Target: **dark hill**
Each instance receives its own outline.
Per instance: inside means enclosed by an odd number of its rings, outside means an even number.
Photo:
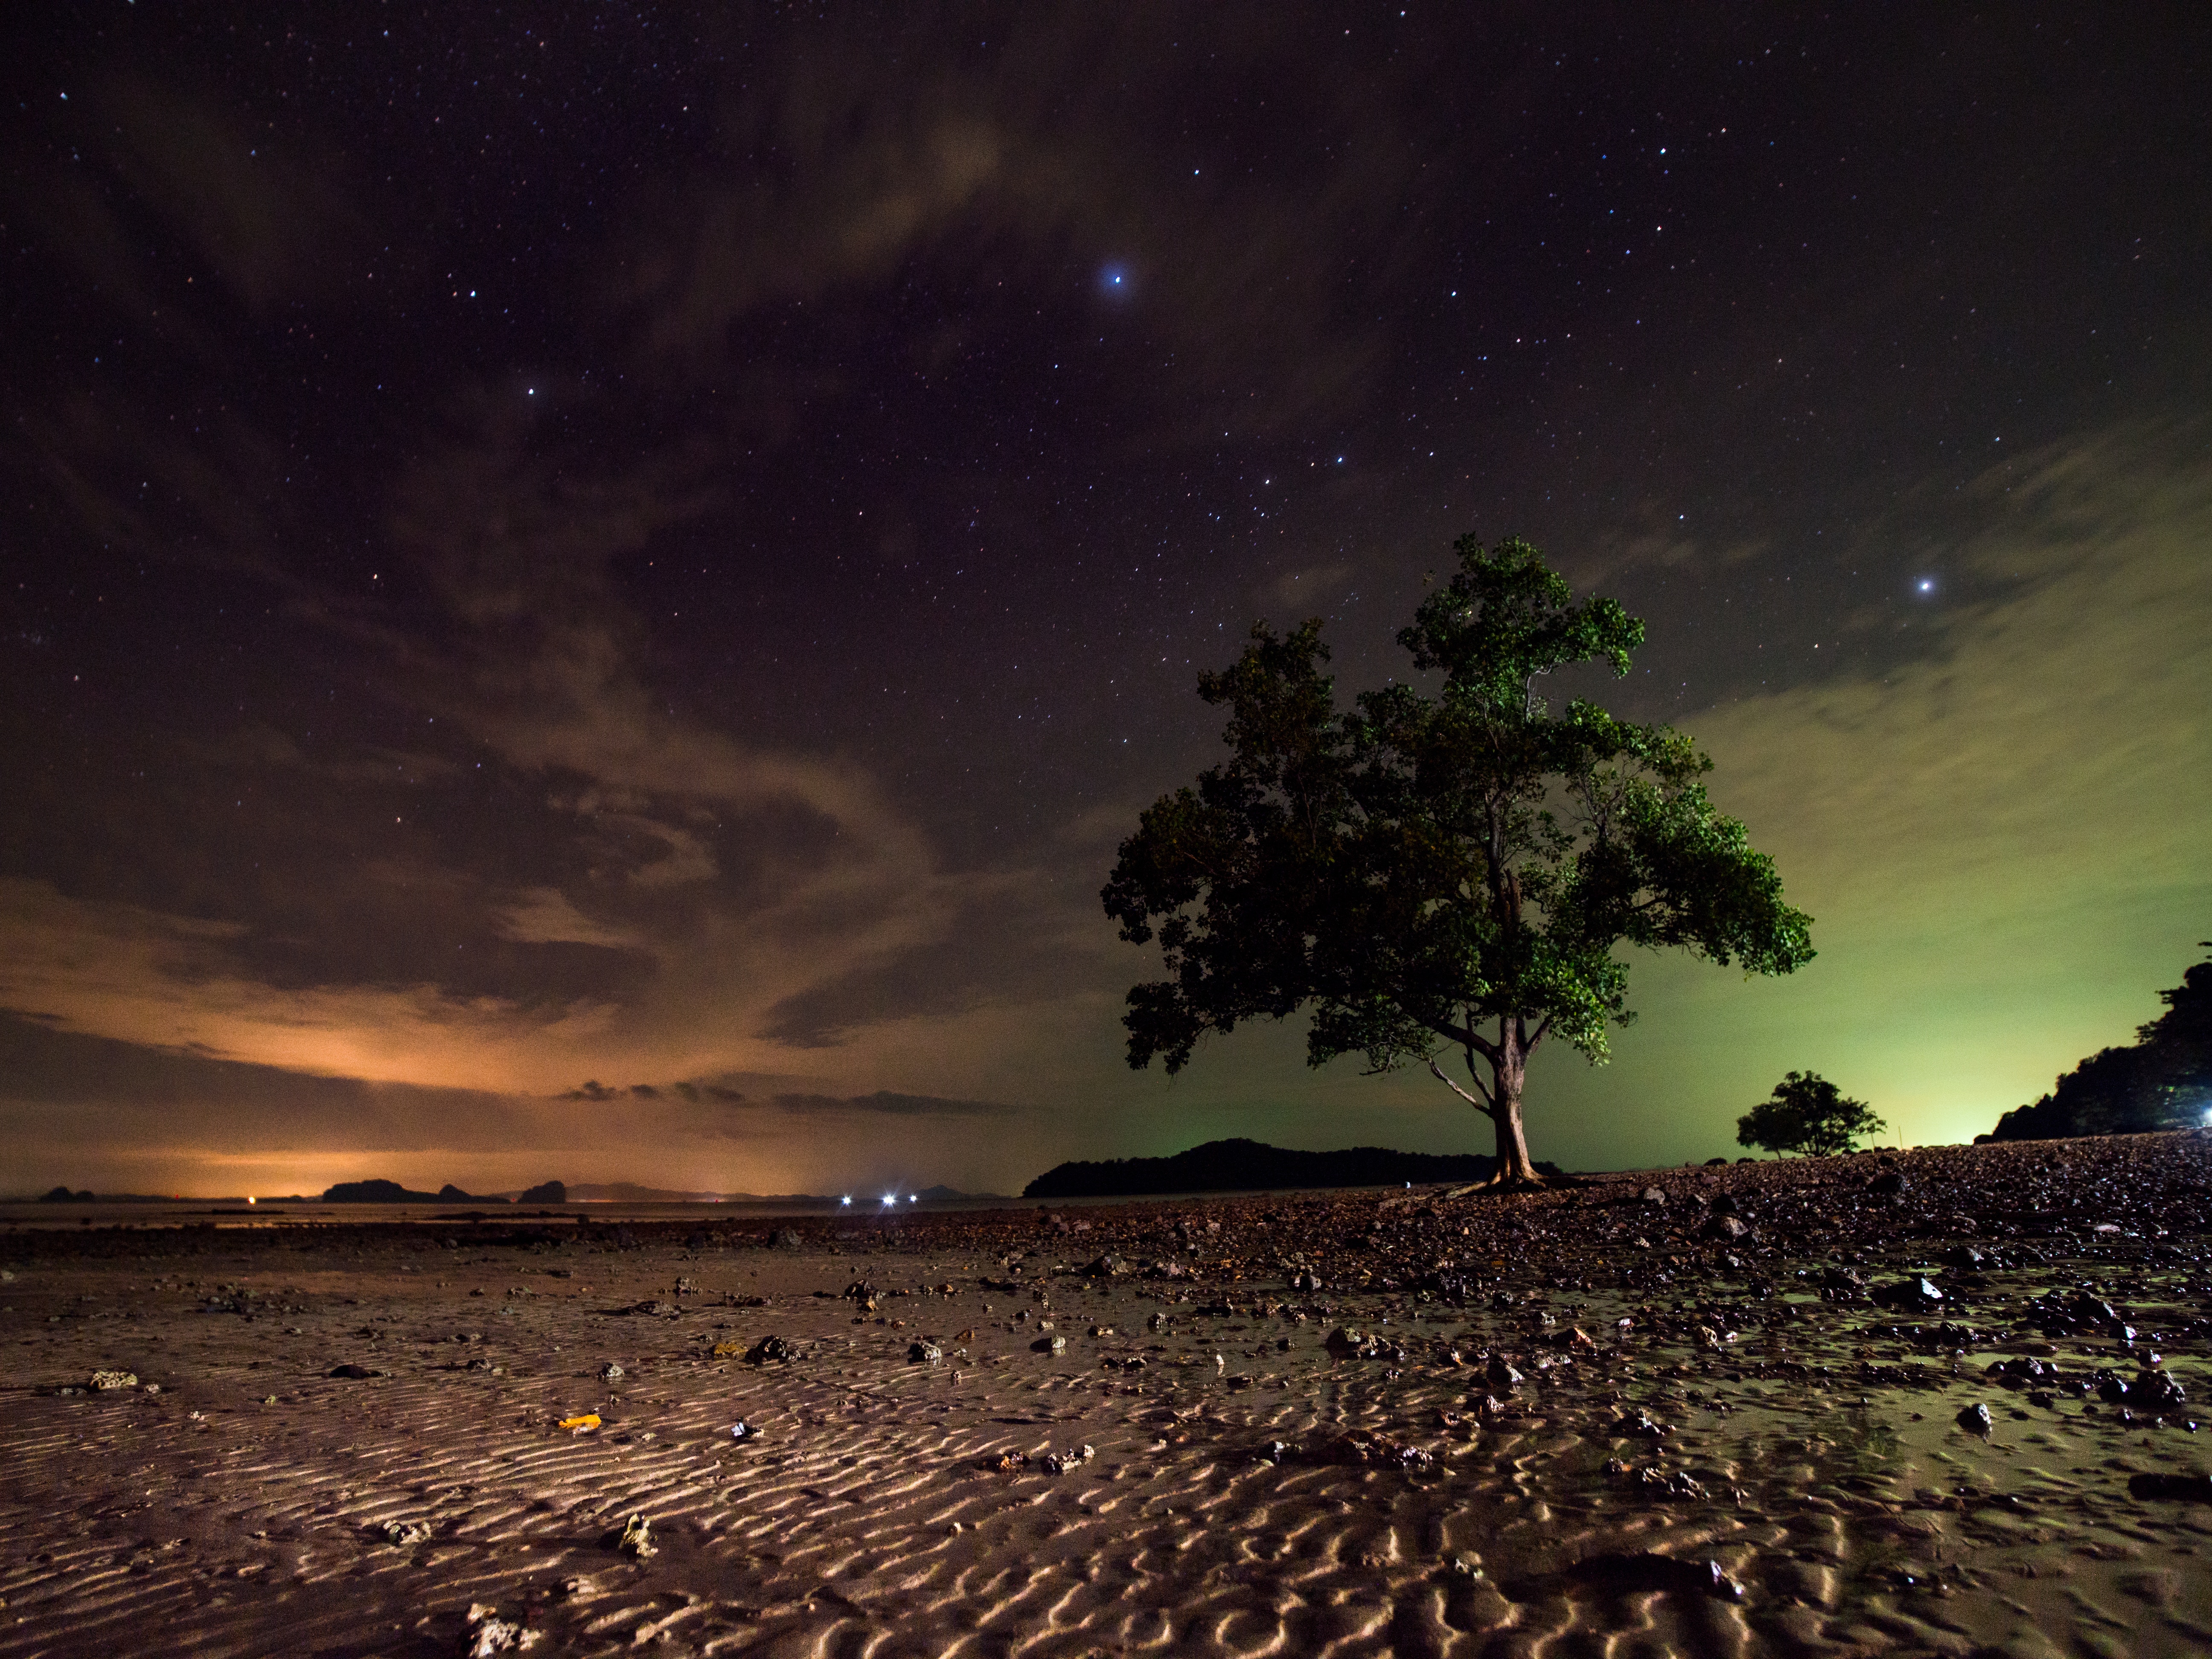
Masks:
[[[337,1183],[326,1189],[321,1196],[324,1202],[390,1203],[439,1201],[437,1194],[406,1189],[398,1183],[384,1179],[370,1179],[363,1181]]]
[[[1024,1198],[1061,1198],[1269,1189],[1292,1189],[1472,1182],[1487,1179],[1495,1160],[1484,1155],[1428,1155],[1367,1146],[1322,1152],[1285,1149],[1240,1138],[1206,1143],[1170,1157],[1061,1164],[1030,1182],[1024,1190]],[[1546,1175],[1559,1174],[1556,1165],[1540,1162],[1536,1167]]]
[[[2052,1139],[2154,1132],[2197,1126],[2212,1099],[2212,961],[2189,967],[2181,985],[2158,994],[2168,1010],[2157,1019],[2139,1027],[2135,1046],[2102,1049],[2057,1079],[2052,1092],[2002,1115],[1990,1135],[1977,1137],[1978,1141]]]

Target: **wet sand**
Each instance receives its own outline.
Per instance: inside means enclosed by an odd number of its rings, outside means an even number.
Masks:
[[[2212,1489],[2141,1480],[2212,1471],[2212,1141],[2169,1135],[1645,1172],[1541,1194],[1322,1194],[870,1219],[604,1224],[559,1216],[311,1227],[67,1229],[0,1234],[6,1401],[0,1445],[0,1655],[908,1654],[2192,1654],[2212,1650]],[[620,1547],[631,1516],[645,1518],[649,1553]],[[137,1385],[92,1389],[98,1370],[129,1372]]]

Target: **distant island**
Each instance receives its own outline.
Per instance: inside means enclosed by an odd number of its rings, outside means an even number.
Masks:
[[[1170,1157],[1064,1162],[1028,1184],[1024,1198],[1057,1198],[1151,1195],[1212,1191],[1289,1190],[1486,1181],[1495,1168],[1495,1159],[1485,1155],[1430,1155],[1366,1146],[1323,1152],[1284,1149],[1240,1137],[1208,1142]],[[1562,1174],[1558,1165],[1545,1161],[1535,1165],[1547,1176]]]
[[[325,1203],[403,1204],[443,1203],[542,1205],[572,1203],[671,1204],[717,1204],[842,1207],[855,1201],[852,1194],[769,1194],[659,1188],[627,1182],[568,1184],[552,1179],[515,1194],[471,1194],[449,1182],[434,1193],[410,1188],[389,1179],[374,1178],[337,1183],[320,1194]],[[941,1184],[900,1195],[902,1202],[927,1204],[1002,1198],[1003,1194],[968,1193]],[[47,1195],[47,1201],[91,1201],[91,1193],[72,1194],[64,1186]],[[871,1188],[866,1201],[878,1201]]]
[[[434,1194],[409,1189],[398,1182],[382,1178],[337,1183],[324,1191],[321,1200],[329,1203],[563,1203],[568,1192],[559,1180],[548,1181],[518,1194],[472,1194],[449,1182]]]

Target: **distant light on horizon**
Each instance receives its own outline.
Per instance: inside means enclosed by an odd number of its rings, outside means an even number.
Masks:
[[[841,1204],[845,1206],[850,1206],[852,1200],[850,1195],[845,1195],[841,1198]]]

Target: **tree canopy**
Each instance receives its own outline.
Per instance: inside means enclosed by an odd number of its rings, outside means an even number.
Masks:
[[[1683,733],[1621,720],[1581,699],[1555,714],[1534,690],[1539,678],[1565,665],[1595,661],[1626,674],[1644,625],[1607,597],[1579,603],[1534,546],[1514,538],[1487,550],[1471,535],[1455,544],[1460,567],[1397,636],[1427,686],[1393,682],[1339,710],[1317,619],[1279,635],[1263,622],[1235,665],[1200,677],[1200,696],[1227,711],[1228,760],[1152,805],[1127,842],[1100,896],[1128,941],[1160,943],[1168,977],[1133,987],[1126,1021],[1130,1065],[1182,1068],[1202,1036],[1310,1009],[1309,1063],[1358,1052],[1378,1072],[1419,1061],[1494,1121],[1501,1182],[1536,1183],[1521,1121],[1527,1058],[1553,1036],[1598,1062],[1607,1057],[1607,1025],[1629,1024],[1626,967],[1612,956],[1615,945],[1679,948],[1756,974],[1787,974],[1812,957],[1808,917],[1787,905],[1772,861],[1750,847],[1743,825],[1714,810],[1699,780],[1711,763]],[[1471,1090],[1447,1076],[1437,1057],[1455,1049],[1463,1055]]]
[[[1852,1150],[1859,1138],[1880,1133],[1888,1126],[1865,1103],[1843,1096],[1838,1085],[1815,1073],[1791,1071],[1774,1089],[1770,1097],[1738,1119],[1738,1144],[1781,1153],[1792,1152],[1811,1156],[1830,1156]]]

